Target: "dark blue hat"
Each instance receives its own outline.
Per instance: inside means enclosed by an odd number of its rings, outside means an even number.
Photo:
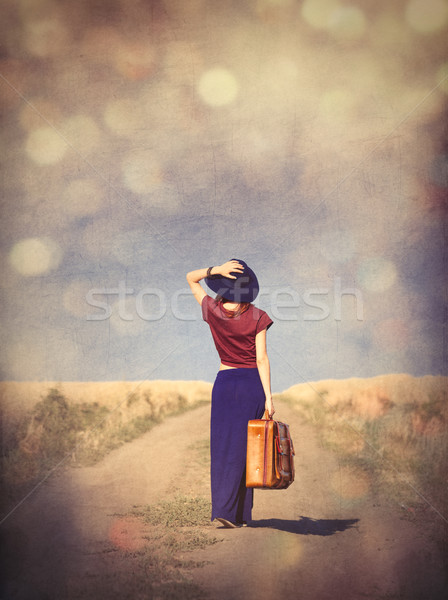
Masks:
[[[233,272],[237,279],[232,279],[221,276],[212,276],[205,279],[207,286],[218,295],[229,301],[238,303],[243,302],[252,302],[258,294],[259,290],[259,286],[257,278],[255,274],[249,266],[243,260],[234,258],[230,260],[237,260],[244,268],[244,272]]]

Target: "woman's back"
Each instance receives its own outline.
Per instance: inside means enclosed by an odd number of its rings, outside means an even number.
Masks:
[[[221,301],[217,301],[206,294],[202,301],[202,312],[203,318],[209,325],[216,348],[223,365],[242,368],[252,368],[257,366],[256,357],[256,348],[255,339],[257,334],[264,329],[268,329],[273,323],[267,313],[251,304],[249,304],[244,312],[230,316]]]

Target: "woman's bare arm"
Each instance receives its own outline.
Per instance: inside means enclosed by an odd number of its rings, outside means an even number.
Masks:
[[[206,293],[199,282],[203,279],[207,277],[208,268],[201,268],[187,273],[186,277],[191,290],[198,303],[201,304]],[[237,261],[233,260],[225,263],[219,266],[214,266],[209,275],[220,275],[232,279],[236,279],[236,277],[230,273],[237,272],[244,272],[244,267]]]
[[[191,290],[198,303],[201,304],[203,299],[206,295],[205,291],[199,282],[207,276],[207,268],[203,268],[189,272],[186,277]]]
[[[265,410],[267,410],[271,418],[275,412],[275,411],[272,399],[270,375],[270,366],[266,344],[266,335],[267,329],[264,329],[257,334],[255,338],[256,350],[256,357],[257,365],[266,399],[265,404]]]

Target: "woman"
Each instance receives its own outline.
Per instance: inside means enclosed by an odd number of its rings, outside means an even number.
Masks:
[[[211,424],[210,436],[211,462],[212,522],[215,518],[226,527],[238,527],[250,521],[253,502],[253,488],[246,488],[245,477],[248,420],[261,418],[266,409],[271,417],[275,412],[272,400],[270,378],[270,367],[266,347],[266,332],[273,322],[266,313],[251,304],[259,292],[258,282],[254,272],[241,260],[233,259],[221,265],[189,272],[186,277],[192,292],[202,308],[203,319],[208,323],[221,363],[212,391]],[[218,295],[215,299],[208,296],[200,284],[201,279],[206,279],[207,286]]]

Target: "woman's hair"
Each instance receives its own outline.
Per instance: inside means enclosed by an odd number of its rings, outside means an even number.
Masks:
[[[231,310],[224,308],[224,302],[228,301],[224,298],[218,295],[215,299],[216,302],[221,305],[221,308],[224,313],[226,317],[232,318],[237,317],[247,311],[251,303],[249,302],[243,302],[239,303],[236,310]]]

